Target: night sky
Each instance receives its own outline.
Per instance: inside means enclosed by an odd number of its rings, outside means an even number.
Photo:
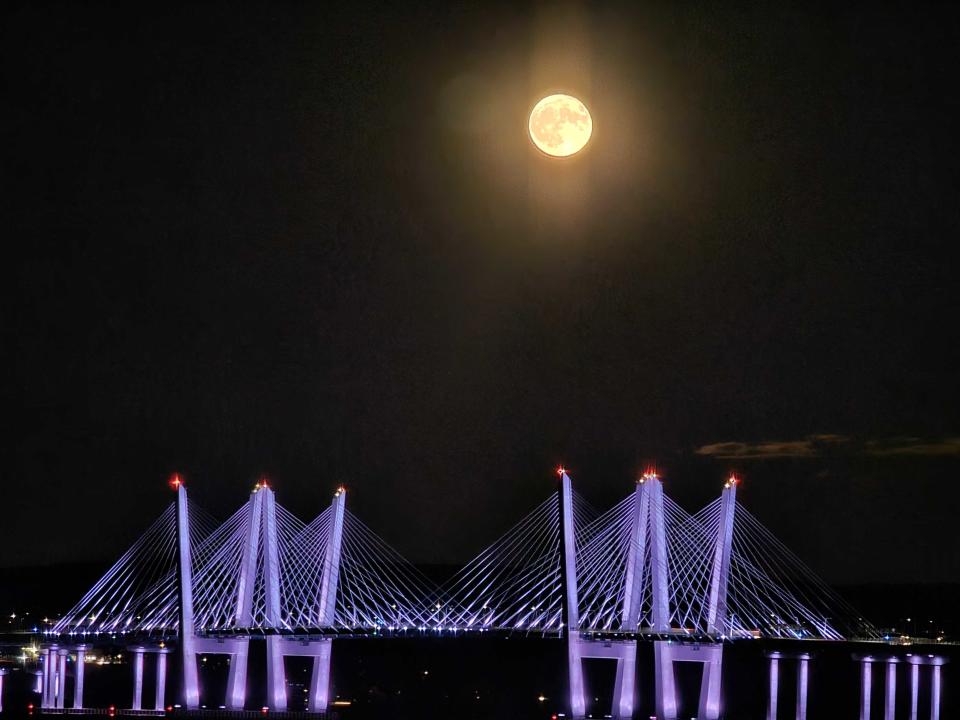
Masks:
[[[165,478],[182,471],[195,500],[222,518],[242,502],[261,473],[271,477],[280,503],[306,520],[323,510],[339,482],[349,486],[351,508],[390,543],[416,562],[464,562],[555,489],[556,464],[566,464],[581,494],[601,509],[623,496],[648,462],[658,464],[670,494],[691,512],[715,497],[730,469],[743,474],[742,502],[832,583],[956,580],[960,575],[960,539],[954,517],[960,495],[960,285],[957,280],[960,185],[955,58],[960,22],[949,4],[861,4],[828,10],[775,2],[759,8],[665,2],[589,5],[341,3],[272,4],[268,7],[6,3],[2,11],[4,272],[1,566],[110,561],[172,500]],[[581,97],[593,115],[596,133],[585,151],[563,162],[541,156],[526,137],[527,114],[538,98],[558,90]]]

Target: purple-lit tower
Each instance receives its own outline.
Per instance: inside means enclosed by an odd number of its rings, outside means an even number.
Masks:
[[[617,665],[611,716],[618,718],[631,718],[634,714],[637,642],[633,639],[599,641],[579,636],[579,603],[576,570],[575,545],[576,528],[572,505],[572,488],[569,476],[562,469],[559,493],[562,534],[561,548],[564,590],[564,624],[567,640],[571,713],[575,719],[585,716],[585,701],[582,668],[582,660],[586,658],[614,659]],[[647,474],[637,484],[633,497],[633,513],[624,579],[623,603],[620,613],[620,630],[626,633],[636,632],[644,591],[643,585],[648,530],[651,536],[651,576],[654,624],[658,631],[669,631],[666,533],[663,525],[662,488],[655,475]]]
[[[263,627],[267,629],[267,696],[270,709],[281,712],[287,710],[287,697],[284,658],[288,656],[306,656],[314,659],[308,703],[309,712],[324,712],[328,706],[332,639],[323,637],[300,640],[287,639],[282,633],[286,628],[281,611],[280,564],[275,493],[264,480],[250,494],[233,624],[240,632],[253,628],[254,592],[259,580],[264,590],[264,610]],[[225,704],[232,710],[244,710],[247,697],[247,673],[250,637],[210,638],[197,636],[194,629],[192,583],[186,493],[181,482],[178,488],[178,520],[179,574],[181,579],[180,636],[183,657],[184,703],[188,709],[199,707],[199,687],[196,658],[197,653],[231,655],[227,685]],[[333,500],[331,522],[325,550],[321,592],[315,614],[317,627],[322,630],[334,627],[346,497],[345,489],[339,488]],[[258,567],[258,558],[262,558],[262,567]]]
[[[173,477],[177,492],[176,514],[178,581],[179,613],[178,622],[182,669],[183,700],[185,708],[192,710],[199,709],[199,690],[196,639],[194,625],[192,563],[189,524],[189,511],[187,491],[185,486],[178,476]]]
[[[626,634],[638,633],[641,609],[645,593],[644,578],[650,577],[651,613],[651,632],[667,636],[675,632],[671,625],[668,540],[665,521],[663,484],[655,472],[648,472],[638,482],[633,495],[630,537],[624,572],[619,630]],[[576,718],[583,717],[586,709],[582,668],[583,658],[615,659],[617,663],[612,712],[614,718],[633,717],[636,699],[635,683],[637,642],[636,638],[600,641],[581,636],[579,624],[579,602],[576,571],[575,518],[572,507],[572,488],[569,476],[561,469],[561,483],[558,491],[561,528],[561,562],[563,581],[563,618],[567,642],[571,714]],[[654,644],[656,709],[660,719],[676,720],[678,707],[673,662],[696,662],[704,665],[698,716],[705,720],[716,720],[720,717],[723,644],[719,643],[690,645],[670,640],[656,640]],[[719,531],[711,569],[708,608],[709,632],[721,638],[730,634],[727,601],[736,500],[736,478],[729,478],[723,490]],[[649,556],[649,573],[646,565]]]
[[[585,717],[585,709],[581,646],[579,635],[579,602],[576,569],[576,532],[571,481],[564,469],[560,468],[560,486],[558,490],[559,510],[561,529],[561,574],[563,582],[563,590],[562,615],[568,653],[568,670],[571,714],[575,718]]]
[[[329,531],[330,535],[326,544],[320,599],[317,615],[318,627],[332,628],[335,624],[336,601],[339,577],[344,517],[346,502],[346,490],[340,487],[335,495],[332,507],[333,516]],[[332,639],[325,638],[314,642],[318,652],[315,656],[311,678],[308,709],[312,712],[324,712],[327,708],[329,699],[330,671],[332,647]]]
[[[667,720],[676,720],[678,711],[674,662],[694,662],[704,665],[700,692],[698,717],[707,720],[716,720],[720,717],[723,644],[685,644],[671,640],[656,640],[654,644],[656,703],[658,716]],[[727,623],[726,603],[736,499],[736,478],[731,478],[725,483],[721,503],[721,520],[711,572],[710,591],[708,602],[708,632],[722,636]],[[667,634],[673,632],[669,616],[667,577],[668,570],[664,518],[662,481],[654,475],[648,475],[646,479],[651,495],[650,509],[653,546],[651,571],[653,582],[653,628],[655,632]]]

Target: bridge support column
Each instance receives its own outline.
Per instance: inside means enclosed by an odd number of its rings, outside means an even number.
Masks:
[[[4,677],[7,672],[5,669],[0,669],[0,713],[4,712],[3,711],[3,683]]]
[[[897,681],[896,670],[897,658],[887,658],[886,665],[885,693],[884,712],[884,720],[895,720],[896,694],[896,687]]]
[[[183,703],[188,710],[195,710],[199,708],[199,688],[194,621],[192,585],[192,562],[189,529],[188,501],[186,488],[177,476],[173,480],[177,488],[177,502],[176,509],[178,554],[179,638],[183,672]]]
[[[325,712],[329,703],[331,657],[333,640],[329,638],[323,638],[315,640],[296,640],[288,638],[277,637],[278,654],[281,660],[285,657],[298,657],[311,658],[313,662],[310,683],[308,690],[307,707],[308,712],[317,713]]]
[[[572,641],[576,646],[575,650],[579,661],[588,658],[616,660],[616,676],[613,697],[611,717],[621,719],[628,719],[633,717],[635,702],[636,655],[637,643],[633,640],[604,640],[585,638],[578,634]]]
[[[43,648],[41,651],[41,708],[46,708],[50,707],[50,692],[52,683],[51,678],[51,648]]]
[[[673,664],[673,644],[669,641],[654,641],[655,667],[655,699],[657,715],[665,720],[676,720],[677,715],[676,700],[675,678]]]
[[[708,659],[704,662],[698,717],[704,720],[718,720],[720,712],[723,645],[709,646]]]
[[[160,648],[157,653],[156,678],[154,709],[158,711],[163,710],[165,706],[167,659],[169,652],[168,648]]]
[[[930,720],[940,720],[941,694],[941,682],[942,666],[947,662],[947,658],[928,655],[908,654],[906,659],[910,666],[910,712],[909,716],[911,720],[918,720],[919,673],[921,665],[930,666],[931,675],[930,694]]]
[[[42,694],[43,690],[43,668],[41,664],[41,669],[34,672],[34,678],[33,692],[38,695]],[[43,659],[41,655],[41,662],[43,664]]]
[[[808,683],[809,677],[809,656],[802,656],[798,657],[797,680],[796,720],[807,720]]]
[[[307,711],[317,713],[326,711],[329,703],[330,673],[331,667],[332,639],[322,639],[316,643],[318,652],[313,661]]]
[[[810,655],[806,653],[795,654],[791,653],[782,653],[778,651],[769,654],[769,691],[766,720],[777,720],[779,693],[779,680],[781,661],[794,658],[797,662],[797,679],[795,713],[795,720],[806,720],[807,716],[809,669]]]
[[[249,640],[245,638],[237,641],[236,652],[231,656],[226,693],[226,706],[232,710],[243,710],[246,702],[246,686],[249,645]]]
[[[775,655],[769,655],[769,680],[768,699],[767,720],[777,720],[779,684],[779,656]]]
[[[910,720],[917,720],[918,716],[919,677],[919,666],[915,664],[911,664],[910,671],[910,689],[911,695],[910,708],[910,712],[909,716]]]
[[[281,646],[282,637],[274,635],[267,637],[267,680],[268,700],[270,709],[279,712],[286,711],[287,707],[286,680],[285,676],[284,659]]]
[[[59,709],[65,709],[65,703],[66,669],[66,664],[68,652],[65,648],[58,650],[58,665],[59,669],[58,674],[56,696],[56,707]]]
[[[870,720],[871,710],[872,676],[872,660],[865,658],[861,660],[861,682],[860,705],[860,720]]]
[[[83,704],[84,683],[85,667],[85,656],[88,648],[84,645],[81,645],[76,648],[77,661],[76,659],[74,692],[73,709],[83,709]]]
[[[571,715],[575,720],[585,717],[585,698],[582,665],[582,657],[579,644],[579,633],[574,630],[567,630],[567,652],[569,687],[569,698]]]
[[[44,670],[44,684],[43,703],[42,707],[49,708],[56,708],[58,667],[58,646],[52,645],[46,650],[46,660]]]
[[[612,714],[614,718],[629,719],[633,717],[636,695],[635,683],[636,675],[636,661],[637,645],[636,641],[628,641],[623,644],[623,653],[617,662],[616,677],[615,681]]]
[[[144,662],[144,647],[139,647],[132,648],[134,655],[133,671],[134,675],[133,680],[133,696],[131,708],[136,711],[142,710],[142,696],[143,684]]]
[[[941,688],[941,665],[937,664],[932,666],[931,693],[931,711],[930,716],[931,720],[940,720]]]
[[[698,718],[705,720],[718,720],[720,713],[720,676],[723,648],[722,644],[696,645],[679,644],[668,641],[655,641],[654,647],[656,670],[656,696],[657,716],[663,720],[677,720],[678,716],[674,662],[695,662],[703,665],[703,677],[698,705]]]

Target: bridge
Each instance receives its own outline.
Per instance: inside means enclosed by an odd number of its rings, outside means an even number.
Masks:
[[[657,717],[674,720],[678,709],[674,663],[691,662],[703,664],[698,718],[715,720],[721,716],[721,672],[725,644],[758,639],[882,642],[880,634],[737,501],[737,477],[728,478],[718,499],[691,515],[668,497],[656,472],[645,473],[628,495],[606,512],[598,513],[575,491],[569,474],[560,467],[558,489],[441,586],[434,583],[348,510],[346,489],[339,487],[330,506],[308,523],[279,505],[268,482],[260,482],[233,516],[220,524],[190,499],[183,481],[174,476],[175,500],[46,635],[38,681],[44,711],[66,711],[66,657],[76,655],[71,709],[83,709],[84,656],[95,643],[125,644],[133,653],[133,711],[144,712],[143,683],[145,656],[155,655],[155,711],[164,709],[168,654],[176,646],[183,708],[196,709],[201,702],[197,655],[230,655],[225,707],[240,711],[247,705],[248,655],[251,639],[266,641],[266,687],[271,711],[287,710],[284,657],[312,658],[307,711],[325,713],[329,703],[333,641],[372,636],[432,636],[519,633],[563,638],[568,661],[569,711],[574,719],[585,716],[584,658],[607,658],[617,662],[612,716],[630,719],[635,711],[637,643],[653,642]],[[806,719],[808,654],[800,651],[769,654],[769,718],[776,718],[780,664],[792,659],[797,671],[796,718]],[[939,714],[941,658],[925,659],[912,659],[911,691],[916,708],[918,667],[929,664],[934,675],[932,705]],[[882,658],[863,656],[866,719],[869,715],[871,666]]]

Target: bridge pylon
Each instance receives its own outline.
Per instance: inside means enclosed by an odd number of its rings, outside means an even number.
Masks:
[[[580,636],[579,623],[579,592],[576,569],[576,532],[571,479],[561,470],[561,483],[558,491],[562,537],[561,542],[561,567],[563,583],[563,622],[567,644],[570,703],[571,715],[575,718],[585,718],[586,708],[582,661],[588,657],[616,660],[616,675],[611,717],[623,719],[632,718],[634,712],[637,640],[597,640]],[[642,484],[638,484],[634,498],[634,516],[631,533],[631,545],[628,551],[621,629],[630,632],[635,631],[643,596],[644,563],[649,501],[647,490]],[[666,607],[666,593],[662,605]]]
[[[308,657],[314,659],[307,701],[307,712],[322,713],[328,709],[330,689],[332,637],[314,637],[304,640],[295,640],[278,636],[268,637],[268,642],[275,642],[272,649],[275,659],[274,680],[268,679],[268,684],[276,693],[283,692],[285,701],[285,688],[274,684],[282,681],[283,658],[289,656]],[[338,591],[346,500],[346,490],[341,486],[335,493],[331,506],[331,518],[325,545],[320,592],[313,615],[316,626],[321,629],[335,628],[336,622],[336,601]]]
[[[563,587],[562,614],[562,621],[565,634],[568,658],[568,673],[571,715],[575,718],[583,718],[585,714],[585,705],[582,662],[582,648],[579,636],[579,603],[576,564],[576,532],[571,479],[561,467],[558,494],[559,512],[561,531],[560,549],[561,553],[561,575]]]
[[[257,569],[263,501],[266,493],[259,492],[259,484],[248,501],[250,509],[242,553],[237,592],[237,601],[234,618],[237,627],[250,627],[252,623],[252,608]],[[226,705],[231,709],[240,710],[244,709],[246,698],[246,682],[249,647],[249,638],[237,639],[235,645],[236,651],[231,659],[227,685]]]
[[[339,580],[343,529],[346,500],[346,489],[341,487],[335,494],[332,504],[332,517],[325,551],[321,590],[317,615],[318,626],[326,628],[335,626],[336,599]],[[327,638],[317,641],[318,654],[314,656],[309,693],[308,710],[312,712],[323,712],[327,709],[329,697],[332,639]]]
[[[656,674],[657,714],[666,720],[674,720],[678,717],[674,668],[674,662],[695,662],[703,665],[703,670],[697,717],[706,720],[717,720],[720,716],[723,643],[688,645],[660,640],[654,643]],[[722,492],[719,528],[711,569],[707,611],[707,630],[709,634],[729,637],[732,633],[727,604],[727,598],[736,507],[736,477],[731,477],[725,484]],[[653,517],[662,517],[662,489],[659,506],[652,511]],[[655,557],[654,573],[659,565],[665,567],[665,560]],[[660,627],[655,614],[654,623],[661,631],[670,629]]]
[[[182,665],[183,704],[189,710],[199,709],[199,687],[194,620],[192,564],[189,524],[189,512],[187,491],[185,486],[179,479],[175,478],[177,492],[176,509],[177,563],[178,610],[178,628]]]
[[[198,709],[200,699],[197,654],[225,654],[230,656],[230,666],[227,683],[225,705],[232,710],[241,710],[245,707],[249,637],[224,639],[197,636],[195,625],[191,547],[190,543],[187,492],[183,484],[178,482],[177,521],[178,545],[178,592],[180,599],[179,636],[183,669],[183,704],[189,710]],[[233,621],[237,628],[250,628],[253,624],[253,605],[262,535],[263,519],[268,496],[272,497],[272,492],[265,484],[258,483],[247,503],[246,525],[238,579],[236,604],[233,609]],[[271,586],[268,573],[265,582],[268,609],[270,605]],[[264,558],[270,557],[270,544],[264,543]]]
[[[730,623],[727,602],[733,534],[736,508],[736,493],[737,479],[732,475],[725,484],[722,494],[719,530],[711,573],[707,620],[708,633],[730,636],[733,630]]]
[[[308,699],[308,712],[323,712],[328,709],[332,640],[326,637],[292,640],[282,632],[290,629],[282,613],[280,574],[281,570],[276,499],[273,490],[264,482],[259,482],[248,499],[235,602],[232,612],[232,625],[241,632],[261,628],[266,634],[267,703],[272,711],[284,712],[288,705],[284,659],[288,656],[313,657],[313,668]],[[181,602],[180,619],[180,640],[183,651],[184,703],[188,710],[199,707],[199,687],[196,657],[198,653],[231,655],[225,702],[230,710],[244,710],[247,698],[247,677],[250,637],[221,638],[197,636],[194,625],[190,543],[189,539],[186,491],[182,484],[178,488],[178,552]],[[325,545],[320,592],[315,609],[310,613],[312,624],[319,629],[334,628],[340,568],[346,497],[346,490],[339,488],[333,500],[330,525]],[[254,617],[258,588],[262,588],[262,605],[256,612],[263,615]]]
[[[189,504],[186,487],[179,479],[174,478],[177,491],[176,514],[177,557],[178,631],[182,668],[182,703],[187,710],[197,710],[200,706],[200,690],[197,654],[227,654],[231,656],[230,671],[228,678],[226,704],[232,709],[242,709],[246,693],[246,669],[249,640],[245,638],[225,639],[201,637],[195,631],[193,565],[190,532]],[[260,514],[262,510],[262,501],[258,501],[256,489],[249,502],[252,511],[248,514],[247,542],[240,574],[241,589],[234,614],[239,624],[251,615],[253,588],[256,576],[256,562],[258,547]],[[161,659],[164,669],[165,676],[165,659]],[[250,555],[253,565],[250,570]]]
[[[284,658],[290,656],[313,658],[313,665],[307,703],[308,712],[321,713],[327,710],[329,702],[332,639],[328,637],[313,637],[304,640],[287,638],[280,634],[267,636],[267,682],[272,710],[286,711],[287,705]],[[346,490],[341,486],[335,493],[331,506],[331,517],[325,546],[320,591],[314,616],[318,629],[331,629],[336,625],[336,606],[341,560],[342,542],[346,504]],[[275,511],[272,490],[265,496],[264,513],[264,531],[267,548],[264,572],[267,585],[267,627],[280,627],[279,573]],[[277,588],[274,596],[270,588]]]

